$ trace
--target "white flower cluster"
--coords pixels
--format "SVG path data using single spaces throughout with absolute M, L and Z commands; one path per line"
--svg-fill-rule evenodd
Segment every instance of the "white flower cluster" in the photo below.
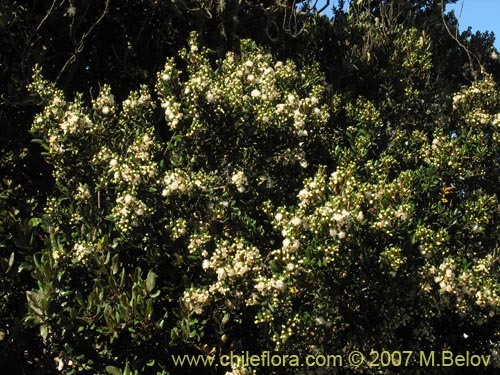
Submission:
M 55 129 L 50 129 L 49 132 L 48 142 L 48 147 L 50 152 L 55 155 L 62 155 L 64 154 L 66 150 L 64 146 L 65 146 L 63 141 L 62 143 L 60 138 L 54 130 Z
M 498 289 L 491 288 L 485 285 L 481 290 L 477 291 L 475 295 L 476 299 L 476 304 L 481 307 L 484 308 L 490 307 L 493 308 L 489 313 L 490 317 L 496 314 L 498 310 L 500 303 L 500 297 Z
M 56 367 L 57 371 L 61 372 L 65 367 L 65 366 L 70 367 L 75 367 L 75 365 L 72 359 L 68 358 L 68 357 L 65 352 L 60 354 L 64 354 L 66 355 L 61 355 L 57 357 L 54 358 L 54 362 L 56 363 Z
M 158 168 L 157 164 L 152 160 L 154 155 L 159 148 L 153 137 L 147 133 L 137 136 L 127 149 L 124 155 L 121 156 L 111 152 L 105 145 L 94 158 L 94 160 L 106 163 L 108 168 L 108 174 L 103 176 L 104 184 L 108 179 L 108 175 L 110 176 L 109 180 L 113 183 L 119 186 L 124 184 L 129 188 L 137 187 L 142 182 L 150 181 L 157 176 Z
M 456 285 L 456 266 L 453 259 L 447 258 L 439 267 L 438 275 L 434 279 L 435 282 L 439 284 L 440 289 L 441 293 L 448 293 L 450 294 L 454 292 Z
M 270 253 L 271 256 L 278 261 L 283 262 L 285 266 L 284 274 L 289 275 L 297 272 L 301 267 L 304 261 L 301 249 L 301 233 L 305 230 L 309 229 L 309 225 L 306 218 L 301 216 L 303 213 L 299 211 L 292 214 L 285 211 L 285 208 L 278 208 L 277 212 L 274 215 L 274 220 L 273 225 L 279 232 L 280 230 L 283 238 L 281 246 Z
M 299 200 L 298 204 L 299 208 L 304 209 L 320 201 L 323 195 L 327 183 L 325 174 L 324 169 L 320 169 L 313 179 L 306 180 L 304 188 L 300 190 L 297 196 Z
M 432 256 L 442 254 L 443 248 L 447 246 L 447 242 L 448 234 L 446 229 L 442 228 L 437 231 L 420 225 L 416 230 L 414 234 L 414 241 L 418 244 L 420 252 L 425 258 L 432 258 Z
M 120 184 L 124 182 L 132 186 L 137 186 L 141 181 L 141 175 L 136 172 L 134 163 L 129 163 L 123 158 L 117 156 L 109 159 L 109 172 L 112 177 L 111 182 L 115 184 Z
M 69 109 L 65 112 L 64 119 L 60 124 L 60 127 L 64 134 L 73 134 L 91 129 L 93 125 L 88 115 L 82 113 L 76 108 L 70 108 L 74 105 L 71 105 Z
M 151 95 L 147 86 L 143 85 L 138 92 L 132 92 L 127 99 L 122 102 L 122 110 L 119 115 L 124 118 L 129 120 L 135 117 L 140 116 L 146 111 L 150 110 L 156 106 L 155 102 L 152 100 Z
M 490 97 L 491 93 L 496 91 L 496 85 L 494 80 L 491 75 L 486 75 L 484 79 L 473 82 L 471 85 L 463 89 L 459 92 L 454 95 L 452 101 L 454 110 L 466 110 L 475 100 L 479 100 L 480 102 L 484 102 L 484 99 Z
M 262 276 L 255 279 L 255 288 L 259 294 L 259 295 L 264 296 L 271 295 L 278 299 L 279 294 L 284 291 L 286 286 L 285 281 L 281 278 L 277 276 L 268 278 Z
M 177 83 L 177 81 L 179 73 L 175 67 L 175 63 L 173 58 L 168 58 L 166 62 L 162 71 L 158 72 L 157 76 L 158 80 L 158 85 L 162 84 L 166 84 L 170 82 L 174 82 Z
M 86 263 L 89 256 L 90 255 L 95 251 L 95 247 L 91 244 L 87 242 L 76 242 L 73 248 L 74 253 L 73 258 L 77 263 L 81 263 L 85 264 Z
M 246 189 L 247 179 L 243 171 L 238 171 L 231 176 L 231 182 L 237 189 L 240 193 L 244 193 Z
M 163 178 L 162 185 L 163 189 L 161 193 L 163 197 L 168 197 L 187 194 L 194 190 L 204 191 L 210 183 L 210 177 L 201 172 L 193 174 L 181 169 L 177 168 L 166 172 Z
M 161 106 L 165 112 L 165 116 L 169 123 L 170 129 L 176 129 L 179 123 L 183 119 L 183 114 L 181 111 L 181 104 L 175 100 L 175 97 L 171 96 L 166 98 L 162 101 Z
M 152 158 L 154 152 L 158 150 L 157 143 L 155 139 L 148 133 L 144 133 L 144 134 L 136 138 L 132 144 L 129 147 L 126 154 L 132 156 L 133 160 L 137 163 L 138 167 L 149 162 Z
M 188 246 L 189 254 L 194 255 L 194 254 L 199 255 L 204 258 L 207 258 L 209 254 L 205 246 L 211 241 L 211 236 L 205 232 L 201 233 L 195 233 L 190 236 L 189 242 Z M 203 264 L 207 264 L 208 260 L 205 259 Z M 204 269 L 209 268 L 204 266 Z
M 254 273 L 260 271 L 262 259 L 259 251 L 256 247 L 250 246 L 241 239 L 236 239 L 232 242 L 225 240 L 218 244 L 214 252 L 208 261 L 204 261 L 204 268 L 214 270 L 217 276 L 217 281 L 210 286 L 211 293 L 219 293 L 224 295 L 231 291 L 230 287 L 233 283 L 235 279 L 246 277 L 246 273 Z
M 183 119 L 184 115 L 181 109 L 181 103 L 176 99 L 178 84 L 179 72 L 175 66 L 174 58 L 168 58 L 162 71 L 158 73 L 158 80 L 156 86 L 157 92 L 161 93 L 161 106 L 164 111 L 166 119 L 171 129 L 177 129 L 179 122 Z M 184 94 L 189 94 L 189 92 Z
M 295 165 L 307 168 L 310 164 L 306 155 L 307 148 L 318 136 L 316 130 L 324 126 L 329 118 L 329 110 L 324 100 L 325 86 L 319 78 L 319 73 L 315 70 L 310 72 L 314 78 L 309 82 L 306 76 L 298 72 L 295 64 L 290 61 L 275 63 L 271 55 L 259 52 L 253 42 L 243 41 L 241 57 L 230 52 L 218 65 L 218 69 L 214 70 L 203 48 L 194 53 L 190 50 L 183 51 L 180 56 L 188 62 L 187 70 L 189 74 L 185 81 L 179 83 L 179 75 L 173 59 L 168 60 L 163 71 L 158 74 L 158 82 L 156 86 L 168 124 L 186 137 L 190 146 L 205 149 L 199 142 L 204 143 L 208 134 L 213 138 L 225 139 L 228 132 L 235 135 L 227 145 L 228 154 L 234 148 L 239 154 L 244 150 L 250 150 L 256 154 L 270 154 L 268 159 L 272 164 Z M 285 142 L 281 146 L 272 141 L 272 148 L 264 145 L 265 149 L 246 145 L 252 137 L 247 134 L 269 133 Z M 244 181 L 240 174 L 233 177 L 239 191 L 246 189 Z M 193 37 L 189 45 L 195 45 Z M 183 125 L 180 129 L 181 119 Z M 245 137 L 238 141 L 246 133 Z
M 102 88 L 98 97 L 93 103 L 93 108 L 101 114 L 105 116 L 110 116 L 114 114 L 115 110 L 115 102 L 113 94 L 111 93 L 111 89 L 109 85 L 104 85 Z
M 208 290 L 203 290 L 191 288 L 183 292 L 183 297 L 181 302 L 189 313 L 193 313 L 198 315 L 202 314 L 205 307 L 209 304 L 210 300 L 210 296 Z
M 80 201 L 85 201 L 89 199 L 91 195 L 91 193 L 88 185 L 86 184 L 79 183 L 77 189 L 75 196 L 75 200 L 76 199 Z
M 317 174 L 313 179 L 306 183 L 304 188 L 299 193 L 299 207 L 304 213 L 308 212 L 306 220 L 309 224 L 309 229 L 312 233 L 319 234 L 326 228 L 330 236 L 335 237 L 341 240 L 345 239 L 349 232 L 351 225 L 355 222 L 362 222 L 364 219 L 364 214 L 361 208 L 361 204 L 365 199 L 367 191 L 367 185 L 359 182 L 353 177 L 349 177 L 349 170 L 340 168 L 333 172 L 327 180 L 324 168 L 320 168 Z M 328 200 L 324 199 L 327 190 L 333 193 Z
M 252 304 L 253 298 L 251 291 L 244 292 L 242 286 L 245 280 L 253 275 L 258 274 L 262 268 L 262 260 L 260 252 L 256 247 L 250 246 L 241 239 L 236 239 L 232 241 L 225 240 L 218 243 L 215 250 L 210 258 L 205 258 L 202 262 L 202 267 L 206 272 L 210 271 L 215 272 L 216 280 L 208 286 L 208 289 L 191 289 L 187 295 L 190 299 L 192 311 L 196 313 L 201 310 L 202 305 L 199 298 L 193 298 L 193 296 L 204 296 L 202 301 L 205 305 L 210 300 L 217 297 L 222 297 L 228 307 L 235 308 L 235 303 L 238 305 L 244 302 L 248 304 Z M 204 239 L 196 236 L 191 239 L 193 248 L 204 243 Z M 206 254 L 206 250 L 202 250 L 201 254 Z M 187 305 L 188 303 L 184 297 L 184 301 Z M 193 301 L 198 301 L 198 303 L 193 303 Z
M 179 219 L 173 221 L 168 225 L 166 227 L 173 239 L 178 239 L 185 236 L 187 233 L 187 221 L 183 218 L 177 218 Z
M 452 258 L 447 258 L 437 267 L 431 267 L 429 274 L 433 276 L 435 282 L 439 287 L 439 292 L 445 297 L 448 304 L 452 302 L 451 297 L 454 297 L 455 305 L 457 312 L 463 315 L 471 314 L 473 306 L 469 301 L 474 301 L 475 305 L 485 312 L 487 316 L 491 317 L 499 313 L 500 309 L 500 301 L 499 286 L 497 281 L 493 281 L 489 276 L 490 270 L 492 263 L 492 256 L 489 255 L 485 258 L 478 260 L 472 268 L 461 270 L 457 267 L 456 261 Z
M 52 99 L 51 104 L 44 109 L 43 115 L 38 115 L 35 120 L 34 126 L 34 130 L 36 130 L 36 125 L 42 125 L 44 118 L 53 120 L 58 122 L 62 121 L 65 112 L 68 104 L 61 93 L 56 93 Z
M 489 315 L 497 314 L 500 313 L 500 286 L 498 280 L 493 279 L 490 275 L 493 273 L 496 266 L 495 264 L 497 260 L 492 254 L 489 254 L 485 257 L 478 260 L 472 269 L 475 276 L 476 288 L 473 290 L 476 290 L 475 296 L 477 305 L 483 308 L 487 308 L 491 309 Z
M 146 216 L 151 213 L 152 210 L 146 206 L 146 204 L 139 199 L 131 192 L 124 192 L 119 194 L 116 200 L 116 204 L 112 210 L 112 215 L 115 219 L 118 229 L 124 233 L 130 232 L 133 227 L 138 227 L 142 219 Z

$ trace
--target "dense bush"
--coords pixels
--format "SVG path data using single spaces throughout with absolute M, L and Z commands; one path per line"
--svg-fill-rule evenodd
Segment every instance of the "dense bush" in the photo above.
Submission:
M 103 86 L 99 97 L 87 104 L 79 95 L 71 102 L 37 70 L 30 88 L 44 99 L 45 109 L 35 117 L 32 131 L 46 150 L 45 157 L 52 166 L 56 189 L 46 203 L 40 225 L 47 234 L 46 249 L 35 258 L 34 274 L 39 286 L 28 293 L 29 321 L 38 325 L 46 345 L 63 373 L 102 373 L 113 366 L 132 373 L 174 373 L 169 354 L 189 352 L 196 347 L 216 348 L 219 353 L 231 350 L 275 350 L 288 354 L 347 353 L 356 348 L 367 354 L 372 350 L 469 350 L 490 355 L 497 366 L 500 304 L 497 254 L 500 100 L 499 90 L 488 75 L 452 96 L 437 95 L 432 84 L 433 65 L 428 40 L 414 29 L 398 29 L 388 44 L 387 84 L 399 83 L 375 101 L 334 91 L 314 66 L 299 71 L 291 61 L 280 62 L 250 41 L 242 42 L 240 54 L 229 53 L 215 64 L 193 36 L 178 58 L 170 58 L 158 76 L 155 94 L 143 87 L 121 103 L 115 102 L 110 86 Z M 165 122 L 155 123 L 155 106 L 165 111 Z M 160 139 L 157 129 L 168 126 L 168 140 Z

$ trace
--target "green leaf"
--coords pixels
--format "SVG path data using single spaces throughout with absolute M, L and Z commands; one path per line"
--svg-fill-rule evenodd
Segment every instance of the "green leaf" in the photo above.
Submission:
M 38 218 L 34 217 L 29 220 L 29 224 L 33 227 L 37 227 L 38 226 L 42 223 L 42 219 L 40 218 Z
M 9 259 L 8 264 L 8 268 L 6 272 L 8 272 L 11 268 L 14 262 L 15 256 L 15 252 L 12 252 Z
M 131 373 L 128 362 L 127 361 L 124 369 L 123 375 L 131 375 Z
M 44 324 L 40 326 L 40 334 L 43 339 L 46 340 L 48 335 L 48 327 Z
M 125 286 L 126 277 L 124 276 L 126 276 L 125 272 L 125 268 L 123 268 L 121 272 L 120 277 L 119 286 L 122 288 L 126 287 Z
M 113 275 L 115 275 L 119 270 L 120 262 L 119 255 L 117 254 L 115 254 L 112 259 L 111 270 Z
M 145 285 L 147 294 L 150 294 L 153 289 L 154 289 L 156 282 L 156 275 L 154 272 L 150 271 L 149 271 L 147 276 Z
M 113 366 L 106 366 L 106 372 L 111 375 L 124 375 L 121 370 Z
M 156 298 L 160 295 L 161 291 L 159 290 L 158 290 L 149 296 L 152 298 Z
M 33 268 L 33 264 L 30 262 L 22 262 L 18 267 L 18 272 L 21 272 L 25 270 L 31 271 Z
M 108 264 L 111 258 L 111 254 L 108 250 L 106 253 L 106 257 L 104 263 L 102 264 L 106 265 Z

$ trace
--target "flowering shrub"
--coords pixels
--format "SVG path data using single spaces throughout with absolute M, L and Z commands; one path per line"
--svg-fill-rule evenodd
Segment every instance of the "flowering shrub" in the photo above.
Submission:
M 34 273 L 40 287 L 28 293 L 29 320 L 37 324 L 62 373 L 98 373 L 123 368 L 125 373 L 164 373 L 170 369 L 169 354 L 205 347 L 227 350 L 274 350 L 292 354 L 346 354 L 353 350 L 428 350 L 473 348 L 483 354 L 496 353 L 498 344 L 489 338 L 500 333 L 497 316 L 500 312 L 497 257 L 499 116 L 500 93 L 489 77 L 464 89 L 453 98 L 429 99 L 431 56 L 417 31 L 402 32 L 392 45 L 394 72 L 404 94 L 397 109 L 387 110 L 400 92 L 379 101 L 337 93 L 325 83 L 316 66 L 299 70 L 294 63 L 278 61 L 251 41 L 242 42 L 240 54 L 230 53 L 214 64 L 193 35 L 187 48 L 169 60 L 158 74 L 155 99 L 145 86 L 118 104 L 107 85 L 89 106 L 79 95 L 71 102 L 37 70 L 30 88 L 44 99 L 45 108 L 35 119 L 32 130 L 44 147 L 56 181 L 56 190 L 46 203 L 42 224 L 47 235 L 45 251 L 37 258 Z M 164 145 L 156 136 L 155 126 L 168 126 L 171 135 Z M 158 105 L 165 114 L 165 123 L 155 125 L 153 113 Z

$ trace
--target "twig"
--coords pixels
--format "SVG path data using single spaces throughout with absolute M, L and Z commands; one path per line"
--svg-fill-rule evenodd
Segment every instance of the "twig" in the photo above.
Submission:
M 38 33 L 38 32 L 43 25 L 47 20 L 51 14 L 56 4 L 57 0 L 53 0 L 52 4 L 48 12 L 47 13 L 38 25 L 35 31 L 35 34 Z
M 69 65 L 75 61 L 76 59 L 77 54 L 81 52 L 84 48 L 84 44 L 85 40 L 91 33 L 96 26 L 100 23 L 107 13 L 108 12 L 109 2 L 111 0 L 106 0 L 105 8 L 103 12 L 97 21 L 91 26 L 87 32 L 83 34 L 82 38 L 80 40 L 78 47 L 77 47 L 72 55 L 66 62 L 63 67 L 60 71 L 56 79 L 56 82 L 59 81 L 62 75 Z
M 444 4 L 444 0 L 441 0 L 441 4 L 442 8 L 441 11 L 441 15 L 443 22 L 444 25 L 448 33 L 455 41 L 465 52 L 468 58 L 472 74 L 475 79 L 477 78 L 475 73 L 474 73 L 472 56 L 474 56 L 480 68 L 481 73 L 485 72 L 484 71 L 484 68 L 481 63 L 478 57 L 470 52 L 470 51 L 458 38 L 458 26 L 455 35 L 452 33 L 444 17 L 444 11 L 445 7 Z M 464 0 L 462 0 L 462 4 L 460 14 L 461 14 L 463 8 L 464 2 Z
M 322 8 L 317 11 L 318 13 L 322 13 L 326 8 L 330 6 L 330 0 L 327 0 L 325 4 Z M 314 8 L 316 8 L 317 0 L 315 4 L 314 3 Z

